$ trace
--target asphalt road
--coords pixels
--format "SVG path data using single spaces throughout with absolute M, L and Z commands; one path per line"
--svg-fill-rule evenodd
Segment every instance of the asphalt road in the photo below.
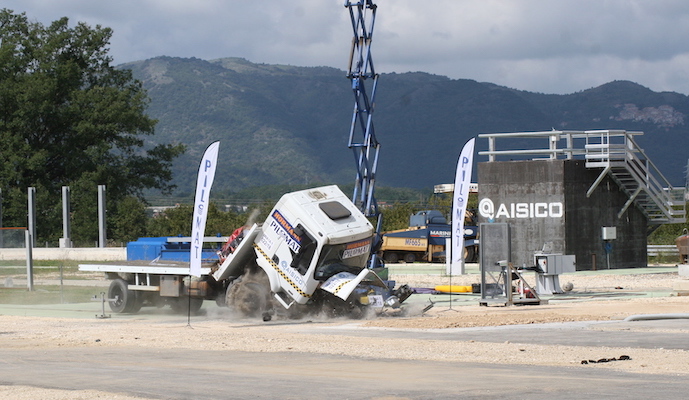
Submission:
M 506 342 L 541 345 L 586 346 L 597 347 L 623 347 L 653 349 L 672 349 L 689 351 L 689 339 L 685 336 L 689 328 L 689 319 L 661 319 L 649 321 L 593 321 L 539 324 L 497 326 L 469 328 L 453 328 L 438 330 L 412 329 L 359 329 L 345 325 L 301 331 L 305 334 L 341 334 L 372 338 L 387 337 L 430 340 L 453 340 L 498 343 Z
M 230 351 L 207 351 L 177 350 L 170 352 L 154 349 L 130 348 L 85 348 L 81 349 L 27 350 L 0 350 L 0 385 L 24 385 L 71 390 L 91 389 L 155 399 L 352 399 L 565 399 L 600 398 L 685 398 L 688 385 L 686 377 L 630 374 L 598 369 L 570 368 L 390 360 L 293 353 L 246 353 Z
M 370 399 L 556 399 L 641 398 L 676 399 L 685 398 L 689 388 L 688 377 L 628 373 L 601 368 L 562 367 L 379 359 L 373 354 L 365 358 L 322 354 L 219 351 L 177 349 L 169 351 L 136 347 L 105 347 L 39 349 L 0 349 L 0 385 L 21 385 L 69 390 L 90 389 L 154 399 Z M 337 334 L 368 337 L 372 342 L 379 338 L 409 338 L 431 340 L 527 343 L 614 347 L 681 349 L 689 352 L 689 341 L 686 337 L 689 320 L 619 321 L 449 329 L 439 331 L 382 329 L 360 329 L 356 324 L 305 329 L 302 333 L 317 335 Z M 16 306 L 0 305 L 0 314 L 35 316 L 60 316 L 68 318 L 92 318 L 101 307 L 96 303 L 44 306 Z M 172 315 L 142 313 L 136 318 L 155 320 L 181 317 Z M 630 324 L 641 329 L 627 329 Z M 622 354 L 604 354 L 611 357 Z

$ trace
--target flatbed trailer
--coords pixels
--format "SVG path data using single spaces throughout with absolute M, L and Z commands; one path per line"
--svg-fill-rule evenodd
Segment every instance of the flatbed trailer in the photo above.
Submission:
M 191 308 L 192 311 L 198 311 L 202 305 L 203 300 L 212 300 L 217 298 L 218 292 L 211 283 L 211 265 L 202 266 L 201 277 L 194 277 L 190 275 L 189 262 L 174 262 L 154 263 L 142 261 L 111 264 L 80 264 L 78 270 L 88 272 L 103 272 L 106 278 L 111 280 L 107 296 L 110 307 L 113 312 L 136 313 L 145 305 L 160 307 L 167 305 L 171 306 L 175 311 L 182 311 Z

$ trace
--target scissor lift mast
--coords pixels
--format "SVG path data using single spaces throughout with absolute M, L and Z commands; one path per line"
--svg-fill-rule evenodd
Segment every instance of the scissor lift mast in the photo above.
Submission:
M 353 36 L 347 76 L 350 80 L 355 99 L 353 114 L 350 129 L 348 147 L 353 150 L 357 169 L 355 185 L 352 200 L 367 217 L 376 217 L 380 226 L 380 215 L 374 193 L 374 188 L 380 145 L 376 138 L 372 117 L 373 115 L 378 77 L 371 56 L 371 46 L 377 6 L 370 0 L 351 1 L 347 0 L 345 4 L 349 11 L 353 30 Z

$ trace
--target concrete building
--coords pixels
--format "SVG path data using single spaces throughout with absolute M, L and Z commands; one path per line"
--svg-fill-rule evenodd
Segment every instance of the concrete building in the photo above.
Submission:
M 532 266 L 534 253 L 541 251 L 553 254 L 576 255 L 576 270 L 642 267 L 647 263 L 647 236 L 658 224 L 685 222 L 684 188 L 673 188 L 634 142 L 633 137 L 643 133 L 620 131 L 550 131 L 542 132 L 495 134 L 483 134 L 478 137 L 489 139 L 489 150 L 478 154 L 489 155 L 489 161 L 478 163 L 479 223 L 507 223 L 509 228 L 510 261 L 516 266 Z M 503 247 L 503 243 L 491 243 L 492 237 L 481 238 L 481 248 Z M 512 148 L 497 150 L 498 139 Z M 542 148 L 534 147 L 532 143 L 541 144 Z

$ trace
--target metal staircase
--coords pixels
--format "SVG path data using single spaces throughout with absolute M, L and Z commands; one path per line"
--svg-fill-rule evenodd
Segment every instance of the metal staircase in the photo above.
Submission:
M 604 168 L 598 178 L 587 192 L 588 197 L 606 175 L 611 177 L 629 197 L 623 208 L 618 212 L 618 217 L 622 216 L 629 206 L 635 204 L 647 218 L 649 225 L 653 225 L 669 223 L 682 223 L 686 221 L 685 200 L 685 188 L 673 188 L 634 140 L 633 136 L 642 133 L 634 132 L 604 130 L 606 131 L 586 131 L 585 158 L 587 168 Z

